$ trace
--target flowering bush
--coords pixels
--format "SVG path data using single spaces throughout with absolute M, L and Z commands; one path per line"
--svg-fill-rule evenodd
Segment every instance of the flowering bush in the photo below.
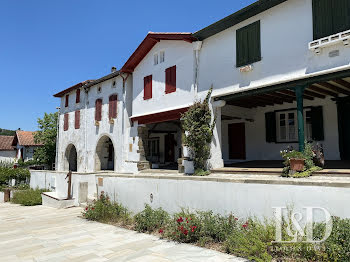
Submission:
M 121 205 L 117 203 L 112 203 L 107 195 L 102 191 L 99 199 L 93 202 L 86 207 L 82 214 L 84 218 L 95 221 L 115 223 L 118 222 L 123 222 L 121 223 L 126 224 L 131 221 L 131 217 L 130 213 L 126 208 Z
M 167 235 L 169 238 L 179 242 L 189 243 L 198 241 L 200 236 L 200 225 L 199 221 L 196 217 L 195 214 L 190 213 L 187 211 L 183 211 L 175 215 L 172 222 L 167 229 Z

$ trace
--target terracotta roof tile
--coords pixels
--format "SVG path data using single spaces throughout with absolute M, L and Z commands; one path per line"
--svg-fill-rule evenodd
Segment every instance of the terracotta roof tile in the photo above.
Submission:
M 13 139 L 14 141 L 14 136 L 0 136 L 0 151 L 9 151 L 14 150 L 14 147 L 12 145 Z
M 17 129 L 16 134 L 18 140 L 18 144 L 24 146 L 38 146 L 42 144 L 39 144 L 35 143 L 34 138 L 34 136 L 36 132 L 28 131 L 24 131 L 18 130 Z

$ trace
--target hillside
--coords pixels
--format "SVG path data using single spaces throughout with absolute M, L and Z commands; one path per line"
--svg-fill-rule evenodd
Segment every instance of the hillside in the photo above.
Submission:
M 0 128 L 0 135 L 5 135 L 10 136 L 15 135 L 15 133 L 16 131 L 4 129 Z

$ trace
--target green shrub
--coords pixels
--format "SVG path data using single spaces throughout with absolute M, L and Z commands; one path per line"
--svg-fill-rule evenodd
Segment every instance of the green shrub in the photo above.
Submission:
M 41 193 L 43 192 L 47 192 L 47 190 L 45 189 L 29 189 L 27 190 L 23 190 L 15 191 L 11 200 L 12 203 L 16 204 L 20 204 L 24 206 L 28 206 L 41 205 L 42 203 Z
M 145 209 L 141 212 L 135 215 L 134 220 L 135 218 L 135 229 L 139 232 L 153 232 L 156 230 L 161 229 L 166 226 L 169 220 L 169 214 L 161 208 L 153 210 L 148 204 L 145 204 Z
M 5 185 L 7 185 L 9 180 L 12 179 L 16 179 L 16 182 L 19 183 L 22 181 L 26 181 L 29 177 L 30 179 L 30 173 L 28 169 L 19 168 L 13 169 L 15 168 L 3 167 L 0 166 L 0 184 Z
M 208 176 L 210 173 L 210 171 L 201 169 L 196 169 L 194 175 L 197 176 Z
M 229 235 L 225 243 L 225 248 L 227 252 L 239 256 L 245 257 L 252 260 L 257 261 L 271 261 L 272 257 L 269 253 L 271 243 L 275 238 L 274 230 L 275 226 L 271 223 L 264 224 L 259 221 L 255 219 L 250 219 L 242 225 L 237 226 L 232 234 Z
M 102 192 L 100 198 L 87 206 L 83 212 L 83 215 L 86 219 L 96 221 L 108 223 L 113 223 L 122 222 L 123 224 L 127 224 L 131 222 L 131 215 L 129 211 L 124 207 L 118 203 L 114 203 L 110 201 L 109 197 Z

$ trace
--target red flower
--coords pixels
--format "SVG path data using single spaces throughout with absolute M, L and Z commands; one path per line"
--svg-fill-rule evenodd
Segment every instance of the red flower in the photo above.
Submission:
M 239 218 L 235 218 L 236 222 L 238 219 Z
M 85 210 L 86 212 L 88 209 L 88 207 L 86 207 Z
M 188 230 L 186 230 L 183 232 L 186 236 L 188 234 Z
M 181 225 L 180 230 L 183 231 L 184 229 L 183 225 L 182 227 Z
M 183 218 L 181 216 L 178 220 L 177 218 L 177 222 L 179 223 L 183 222 Z
M 163 229 L 159 229 L 159 233 L 162 234 L 163 234 L 164 230 Z
M 92 211 L 93 210 L 96 208 L 92 207 Z
M 196 226 L 192 226 L 191 229 L 192 232 L 194 232 L 194 231 L 197 227 Z
M 247 228 L 248 224 L 243 224 L 242 226 L 243 228 Z

